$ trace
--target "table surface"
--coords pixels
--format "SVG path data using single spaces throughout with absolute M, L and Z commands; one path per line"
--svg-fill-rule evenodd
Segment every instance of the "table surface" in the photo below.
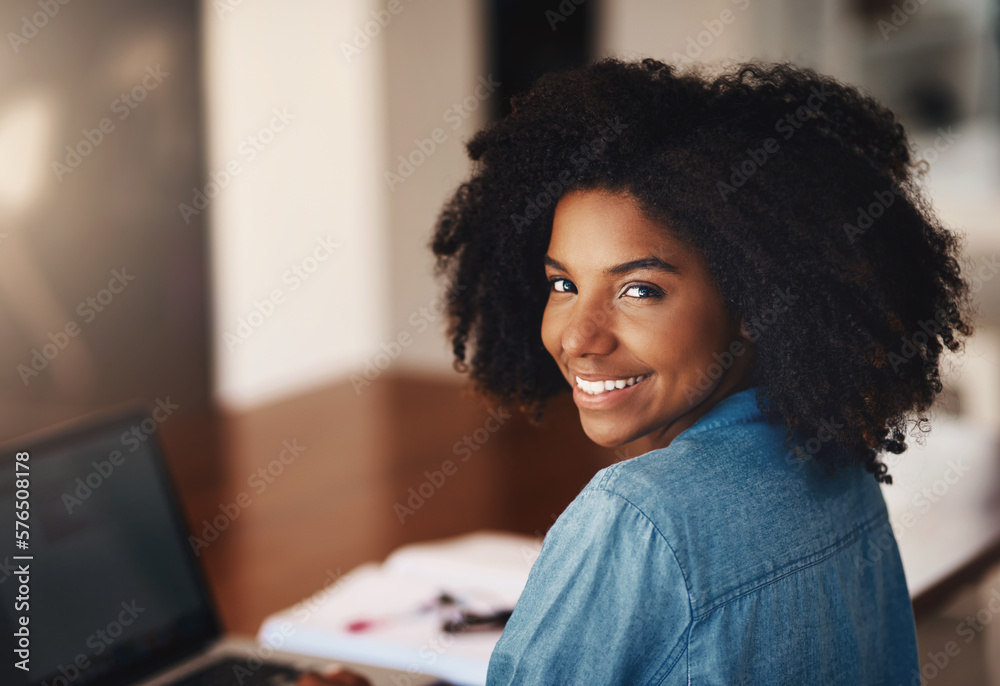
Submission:
M 202 468 L 215 470 L 212 479 L 188 470 L 185 487 L 192 521 L 197 523 L 244 490 L 254 496 L 254 505 L 204 555 L 226 625 L 243 632 L 254 632 L 265 615 L 298 602 L 360 563 L 381 559 L 403 543 L 444 537 L 482 528 L 503 529 L 540 536 L 599 467 L 633 455 L 627 447 L 616 454 L 593 446 L 582 433 L 573 406 L 555 410 L 555 421 L 541 432 L 514 417 L 464 462 L 452 452 L 458 436 L 473 435 L 492 409 L 459 397 L 454 388 L 416 385 L 391 388 L 370 412 L 353 412 L 354 427 L 338 426 L 335 407 L 343 398 L 334 391 L 215 422 L 224 429 L 223 464 L 203 463 Z M 910 439 L 904 454 L 884 456 L 895 483 L 882 486 L 917 614 L 931 611 L 953 591 L 1000 558 L 1000 440 L 994 432 L 944 416 L 933 418 L 923 446 Z M 273 461 L 283 441 L 296 438 L 309 448 L 259 495 L 247 486 L 249 474 Z M 441 467 L 441 455 L 451 455 L 456 469 L 428 499 L 413 496 Z M 573 464 L 552 457 L 569 453 L 582 457 Z M 399 506 L 421 504 L 401 520 Z M 558 451 L 550 450 L 552 442 L 563 443 Z
M 163 424 L 161 434 L 190 528 L 196 536 L 205 533 L 214 538 L 200 553 L 224 625 L 231 631 L 253 636 L 266 616 L 302 601 L 363 562 L 380 561 L 404 543 L 443 538 L 483 528 L 541 536 L 596 471 L 630 453 L 615 453 L 594 445 L 584 436 L 573 405 L 557 405 L 543 427 L 531 427 L 521 415 L 462 395 L 455 384 L 415 379 L 382 379 L 358 396 L 348 384 L 236 415 L 210 415 L 171 419 Z M 217 538 L 206 528 L 223 507 L 236 502 L 242 493 L 250 502 Z M 284 465 L 279 454 L 289 445 L 297 445 L 298 456 Z
M 447 537 L 485 528 L 541 536 L 598 469 L 639 454 L 628 445 L 614 451 L 598 447 L 585 437 L 570 398 L 555 401 L 542 426 L 534 427 L 519 413 L 472 398 L 456 384 L 432 378 L 386 376 L 358 395 L 348 382 L 235 415 L 206 410 L 179 413 L 162 424 L 159 431 L 189 525 L 195 535 L 203 534 L 215 515 L 244 495 L 239 514 L 200 554 L 224 626 L 232 632 L 254 636 L 265 616 L 299 603 L 361 563 L 381 560 L 404 543 Z M 1000 559 L 1000 440 L 989 431 L 945 418 L 934 420 L 925 447 L 913 444 L 901 455 L 884 456 L 895 482 L 883 489 L 918 617 L 935 609 L 953 592 Z M 31 431 L 66 417 L 37 415 Z M 1 423 L 22 422 L 25 415 L 12 412 Z

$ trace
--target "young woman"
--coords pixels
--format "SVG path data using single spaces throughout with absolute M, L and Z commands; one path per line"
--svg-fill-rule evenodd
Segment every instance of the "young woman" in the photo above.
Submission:
M 940 225 L 916 181 L 917 157 L 892 113 L 855 89 L 790 64 L 744 64 L 714 77 L 683 71 L 653 60 L 630 63 L 609 59 L 572 72 L 546 75 L 514 102 L 511 114 L 477 134 L 466 146 L 476 166 L 440 214 L 432 247 L 454 293 L 448 328 L 457 364 L 482 392 L 540 418 L 548 398 L 571 390 L 586 434 L 600 446 L 638 445 L 643 453 L 599 471 L 548 531 L 523 593 L 489 661 L 488 685 L 623 684 L 920 684 L 915 627 L 904 575 L 878 482 L 892 483 L 879 453 L 903 453 L 911 414 L 920 425 L 940 389 L 939 357 L 971 334 L 968 285 L 959 271 L 957 238 Z
M 892 483 L 879 453 L 905 451 L 908 415 L 923 416 L 940 390 L 939 357 L 971 334 L 968 285 L 959 271 L 957 238 L 938 223 L 915 179 L 918 159 L 894 114 L 854 88 L 792 65 L 744 64 L 712 78 L 647 59 L 634 64 L 610 59 L 572 72 L 546 75 L 513 103 L 513 113 L 478 133 L 466 146 L 476 166 L 441 213 L 432 245 L 440 270 L 462 295 L 450 303 L 450 334 L 458 370 L 467 371 L 478 388 L 500 402 L 514 402 L 538 419 L 548 397 L 571 390 L 587 436 L 606 448 L 632 442 L 646 452 L 599 471 L 550 528 L 521 597 L 491 657 L 487 684 L 920 684 L 915 628 L 905 578 L 878 482 Z

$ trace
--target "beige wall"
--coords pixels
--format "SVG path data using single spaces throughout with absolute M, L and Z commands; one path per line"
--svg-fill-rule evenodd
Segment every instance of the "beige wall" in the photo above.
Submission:
M 211 203 L 215 325 L 213 344 L 216 367 L 215 392 L 218 400 L 227 407 L 249 407 L 342 377 L 379 339 L 388 326 L 386 213 L 379 194 L 378 177 L 384 155 L 383 43 L 376 38 L 349 61 L 340 48 L 340 40 L 351 41 L 351 30 L 366 23 L 370 2 L 281 2 L 274 1 L 239 4 L 220 15 L 217 2 L 204 4 L 209 174 L 238 163 L 240 172 Z M 286 111 L 292 118 L 287 123 L 275 118 L 275 111 Z M 332 252 L 320 246 L 323 239 L 338 245 Z M 257 146 L 247 137 L 260 135 Z M 273 127 L 273 136 L 260 130 Z
M 441 285 L 431 278 L 433 262 L 428 245 L 438 210 L 471 170 L 463 145 L 486 121 L 491 95 L 478 78 L 488 79 L 481 15 L 478 10 L 481 3 L 462 0 L 440 0 L 409 5 L 397 25 L 390 26 L 386 43 L 388 103 L 386 171 L 398 172 L 400 155 L 406 158 L 419 149 L 414 139 L 430 140 L 437 129 L 437 138 L 443 141 L 410 176 L 390 190 L 386 181 L 379 186 L 389 212 L 389 252 L 392 325 L 387 340 L 409 332 L 413 342 L 404 348 L 397 362 L 398 368 L 454 377 L 442 315 L 434 316 L 444 304 Z
M 273 2 L 241 3 L 220 15 L 214 2 L 204 4 L 209 171 L 221 171 L 234 160 L 241 164 L 240 175 L 211 203 L 215 307 L 216 397 L 226 407 L 249 407 L 354 375 L 376 383 L 384 371 L 416 370 L 454 378 L 440 311 L 440 285 L 433 280 L 429 239 L 438 209 L 469 171 L 463 143 L 483 123 L 487 102 L 476 97 L 479 76 L 484 76 L 480 19 L 473 3 L 445 0 L 439 2 L 373 1 L 280 3 Z M 239 152 L 247 137 L 269 123 L 275 107 L 295 116 L 252 161 Z M 302 263 L 325 235 L 340 245 L 299 288 L 287 271 Z M 386 173 L 400 174 L 400 154 L 419 163 L 392 181 Z M 275 288 L 284 299 L 272 307 L 263 303 Z

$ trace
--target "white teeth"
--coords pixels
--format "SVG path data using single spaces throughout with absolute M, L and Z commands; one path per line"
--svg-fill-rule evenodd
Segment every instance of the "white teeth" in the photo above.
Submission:
M 576 377 L 577 386 L 590 395 L 598 395 L 608 391 L 624 388 L 635 384 L 643 380 L 645 376 L 641 375 L 636 377 L 630 377 L 627 379 L 622 379 L 599 381 L 589 381 Z

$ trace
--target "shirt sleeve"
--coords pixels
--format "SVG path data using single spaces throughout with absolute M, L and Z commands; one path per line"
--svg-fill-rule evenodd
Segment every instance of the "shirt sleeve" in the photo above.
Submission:
M 661 684 L 669 674 L 683 668 L 682 662 L 692 618 L 691 605 L 683 573 L 669 544 L 643 512 L 619 494 L 588 486 L 580 493 L 549 530 L 520 597 L 490 658 L 486 686 L 521 684 L 629 685 L 634 686 Z

